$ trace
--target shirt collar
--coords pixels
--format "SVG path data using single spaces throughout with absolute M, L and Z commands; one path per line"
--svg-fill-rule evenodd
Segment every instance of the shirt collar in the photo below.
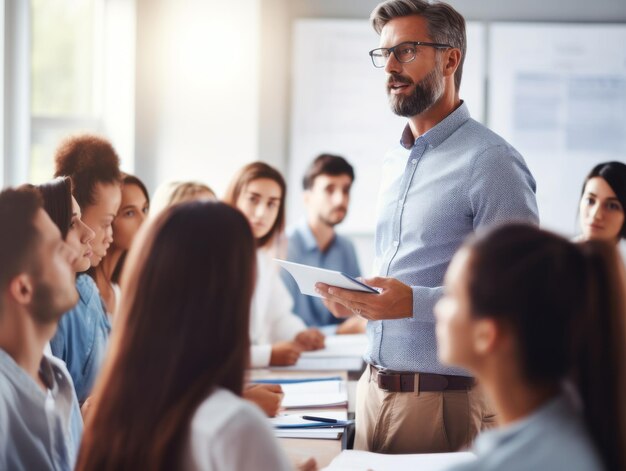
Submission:
M 462 104 L 440 122 L 420 137 L 426 141 L 430 147 L 435 148 L 443 142 L 449 137 L 466 121 L 470 118 L 469 111 L 465 102 L 460 102 Z M 410 149 L 416 144 L 416 139 L 414 138 L 408 122 L 404 129 L 399 143 L 406 149 Z
M 302 219 L 299 225 L 299 231 L 301 235 L 304 247 L 308 251 L 312 251 L 318 249 L 317 241 L 310 228 L 306 219 Z

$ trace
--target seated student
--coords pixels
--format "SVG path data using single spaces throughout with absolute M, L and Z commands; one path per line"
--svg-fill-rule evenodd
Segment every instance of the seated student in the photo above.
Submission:
M 626 469 L 626 406 L 625 315 L 626 311 L 623 270 L 612 246 L 600 241 L 587 242 L 577 245 L 555 235 L 530 226 L 512 225 L 493 230 L 470 241 L 454 257 L 446 274 L 444 296 L 435 307 L 438 353 L 442 362 L 467 368 L 474 373 L 496 410 L 500 428 L 481 433 L 473 449 L 479 458 L 474 463 L 461 466 L 457 470 L 519 470 L 582 471 Z
M 306 215 L 298 224 L 288 229 L 288 252 L 287 259 L 294 262 L 342 272 L 355 277 L 360 276 L 361 272 L 354 247 L 350 240 L 336 233 L 334 227 L 343 221 L 347 214 L 351 187 L 354 180 L 354 169 L 343 157 L 326 154 L 322 154 L 313 161 L 306 171 L 303 180 L 303 196 Z M 302 295 L 295 280 L 286 270 L 281 270 L 281 276 L 292 297 L 294 304 L 293 311 L 309 326 L 319 327 L 327 333 L 361 333 L 365 331 L 366 320 L 355 316 L 347 320 L 335 317 L 324 305 L 321 298 Z
M 94 231 L 95 236 L 91 242 L 92 251 L 89 260 L 92 268 L 98 266 L 112 242 L 112 222 L 116 215 L 121 201 L 119 158 L 108 141 L 94 136 L 84 135 L 68 139 L 58 149 L 55 158 L 55 176 L 69 176 L 72 184 L 72 193 L 82 211 L 82 220 Z M 111 327 L 110 320 L 95 283 L 90 276 L 84 274 L 77 277 L 76 283 L 81 295 L 80 304 L 61 319 L 57 332 L 51 341 L 52 354 L 65 361 L 74 382 L 79 400 L 82 404 L 89 395 L 104 356 Z
M 150 203 L 149 195 L 146 186 L 135 176 L 123 173 L 122 178 L 122 194 L 120 206 L 112 223 L 112 241 L 105 256 L 95 270 L 94 274 L 97 287 L 106 305 L 111 307 L 111 311 L 115 313 L 119 300 L 119 278 L 125 260 L 126 254 L 138 230 L 147 217 Z
M 622 239 L 626 238 L 626 221 L 625 217 L 626 199 L 626 164 L 619 162 L 607 162 L 596 165 L 586 178 L 584 183 L 579 206 L 579 217 L 582 233 L 580 237 L 584 240 L 607 240 L 616 244 Z
M 76 471 L 138 469 L 161 470 L 287 470 L 289 465 L 277 444 L 265 417 L 258 409 L 240 398 L 249 356 L 248 328 L 251 297 L 254 289 L 254 242 L 248 223 L 240 213 L 222 203 L 203 201 L 176 205 L 163 211 L 140 232 L 137 243 L 131 248 L 121 283 L 123 295 L 109 355 L 93 396 L 93 412 L 87 419 Z
M 0 470 L 73 470 L 82 431 L 82 421 L 72 381 L 62 361 L 43 355 L 44 347 L 55 332 L 59 318 L 78 301 L 78 294 L 74 285 L 74 273 L 72 267 L 79 255 L 64 242 L 58 229 L 43 209 L 40 196 L 32 189 L 5 189 L 0 194 L 0 435 Z
M 154 217 L 167 208 L 180 203 L 201 200 L 216 200 L 216 196 L 212 189 L 202 183 L 193 181 L 172 181 L 161 184 L 155 192 L 153 202 L 150 209 L 150 216 Z M 280 385 L 268 384 L 248 384 L 244 386 L 243 397 L 259 406 L 270 417 L 274 417 L 280 409 L 283 397 L 283 392 Z
M 252 346 L 251 367 L 265 367 L 269 365 L 291 365 L 297 362 L 302 350 L 314 350 L 324 347 L 324 335 L 318 330 L 313 328 L 307 329 L 303 321 L 292 313 L 291 297 L 285 287 L 279 275 L 278 268 L 273 259 L 276 255 L 273 250 L 284 226 L 284 206 L 286 187 L 283 177 L 277 170 L 262 162 L 254 162 L 243 167 L 232 180 L 224 198 L 225 202 L 239 209 L 248 219 L 257 243 L 257 281 L 253 299 L 250 330 Z
M 90 266 L 90 257 L 92 252 L 91 243 L 94 237 L 94 233 L 81 219 L 81 212 L 77 202 L 71 193 L 71 182 L 69 177 L 60 177 L 52 181 L 34 187 L 42 196 L 44 209 L 60 231 L 63 239 L 78 255 L 72 267 L 76 273 L 85 272 Z M 86 301 L 89 297 L 88 292 L 83 292 L 85 285 L 82 281 L 76 284 L 76 288 L 79 294 L 79 302 L 72 310 L 80 310 L 85 308 Z M 49 355 L 53 355 L 49 343 L 44 352 Z M 79 384 L 78 389 L 83 388 Z
M 150 216 L 156 215 L 165 208 L 178 203 L 203 199 L 217 200 L 216 196 L 213 190 L 203 183 L 194 181 L 168 181 L 158 186 L 154 194 L 152 203 L 150 209 Z

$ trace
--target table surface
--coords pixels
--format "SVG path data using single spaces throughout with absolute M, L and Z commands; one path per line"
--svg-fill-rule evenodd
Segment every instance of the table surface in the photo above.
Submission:
M 320 469 L 326 467 L 342 450 L 342 440 L 286 438 L 279 438 L 278 441 L 287 455 L 291 463 L 295 466 L 311 457 L 315 458 Z M 347 412 L 354 410 L 354 399 L 355 381 L 348 381 L 348 373 L 344 371 L 326 371 L 322 372 L 304 371 L 291 371 L 264 369 L 250 370 L 250 379 L 277 378 L 283 379 L 310 378 L 318 377 L 339 376 L 348 383 L 348 397 L 349 401 L 348 408 L 342 407 L 327 409 L 290 409 L 289 413 L 315 415 L 321 412 L 343 410 Z

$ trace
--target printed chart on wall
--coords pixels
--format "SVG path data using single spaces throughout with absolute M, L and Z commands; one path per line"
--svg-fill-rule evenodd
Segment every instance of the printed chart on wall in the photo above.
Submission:
M 577 233 L 576 215 L 583 179 L 596 163 L 612 160 L 626 161 L 626 26 L 618 25 L 508 24 L 492 24 L 490 35 L 490 53 L 489 122 L 492 128 L 512 143 L 523 155 L 537 182 L 537 196 L 542 226 L 571 236 Z
M 290 149 L 288 219 L 290 223 L 298 220 L 303 213 L 301 193 L 303 173 L 310 162 L 321 153 L 329 153 L 343 156 L 354 166 L 356 175 L 348 217 L 341 227 L 341 232 L 352 234 L 373 234 L 375 227 L 375 212 L 382 159 L 386 151 L 398 143 L 406 119 L 395 116 L 389 109 L 385 88 L 385 71 L 373 67 L 368 52 L 378 46 L 379 38 L 366 20 L 303 20 L 294 23 Z M 460 96 L 468 103 L 474 119 L 483 120 L 484 113 L 485 36 L 483 24 L 469 23 L 467 27 L 468 45 Z

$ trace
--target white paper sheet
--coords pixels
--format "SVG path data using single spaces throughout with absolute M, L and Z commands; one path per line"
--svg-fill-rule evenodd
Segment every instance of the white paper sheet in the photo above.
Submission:
M 476 459 L 475 454 L 468 452 L 424 454 L 388 455 L 361 451 L 349 450 L 344 450 L 339 456 L 335 458 L 325 470 L 328 471 L 395 471 L 409 469 L 424 471 L 443 471 L 454 465 L 470 462 Z
M 327 381 L 285 384 L 281 385 L 284 395 L 282 406 L 287 409 L 292 408 L 304 408 L 331 407 L 347 405 L 348 398 L 347 389 L 345 381 Z

